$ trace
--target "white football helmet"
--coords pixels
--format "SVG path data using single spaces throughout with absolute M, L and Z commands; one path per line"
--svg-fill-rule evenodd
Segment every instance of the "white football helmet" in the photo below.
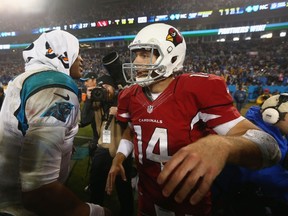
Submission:
M 137 83 L 142 86 L 147 86 L 155 82 L 166 78 L 172 75 L 174 71 L 180 71 L 183 67 L 183 63 L 185 58 L 186 50 L 186 43 L 183 36 L 181 34 L 177 29 L 170 25 L 161 23 L 155 23 L 147 26 L 140 30 L 133 41 L 128 47 L 130 50 L 130 63 L 125 63 L 122 65 L 123 73 L 125 79 L 127 83 Z M 151 51 L 150 64 L 137 64 L 133 63 L 134 59 L 133 58 L 134 52 L 142 49 Z M 152 63 L 152 57 L 157 49 L 159 56 L 156 61 L 157 62 Z M 137 72 L 141 72 L 142 73 L 141 77 L 137 77 Z M 147 77 L 146 74 L 143 78 L 143 71 L 147 72 Z

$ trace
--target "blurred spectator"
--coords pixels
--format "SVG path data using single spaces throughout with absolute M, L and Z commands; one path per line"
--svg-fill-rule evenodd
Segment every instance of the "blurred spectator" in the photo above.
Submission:
M 233 97 L 235 101 L 237 110 L 241 113 L 241 110 L 244 106 L 246 102 L 247 97 L 247 93 L 244 89 L 242 85 L 239 85 L 237 90 L 235 92 L 233 96 Z
M 266 88 L 266 90 L 265 88 L 262 95 L 261 93 L 261 95 L 257 97 L 256 102 L 256 104 L 261 106 L 264 101 L 268 99 L 268 98 L 272 96 L 272 94 L 270 94 L 270 90 Z

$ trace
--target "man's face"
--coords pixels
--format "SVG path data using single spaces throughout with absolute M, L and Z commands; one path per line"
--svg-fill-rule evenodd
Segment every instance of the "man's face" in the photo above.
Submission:
M 153 64 L 156 60 L 157 58 L 154 54 L 153 56 L 150 50 L 139 49 L 141 50 L 137 50 L 133 53 L 135 53 L 135 58 L 133 62 L 133 63 L 138 64 Z
M 85 81 L 84 84 L 86 88 L 95 88 L 96 86 L 96 79 L 89 79 Z
M 72 65 L 70 69 L 70 76 L 75 79 L 77 79 L 81 78 L 82 75 L 81 74 L 83 70 L 82 66 L 83 64 L 83 60 L 80 55 L 79 55 Z
M 135 58 L 133 62 L 135 64 L 139 64 L 139 65 L 143 64 L 146 65 L 150 65 L 155 63 L 157 59 L 157 55 L 156 57 L 150 50 L 145 50 L 141 49 L 134 52 L 135 56 Z M 141 67 L 142 69 L 137 71 L 137 77 L 146 77 L 148 73 L 147 69 L 146 71 L 145 68 L 146 67 Z

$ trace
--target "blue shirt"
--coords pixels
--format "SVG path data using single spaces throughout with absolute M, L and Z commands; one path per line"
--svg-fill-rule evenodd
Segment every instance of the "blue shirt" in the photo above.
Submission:
M 259 106 L 251 106 L 247 112 L 245 117 L 256 125 L 263 130 L 273 136 L 276 140 L 280 148 L 282 155 L 281 159 L 279 163 L 271 167 L 258 170 L 253 170 L 238 166 L 232 165 L 227 165 L 220 175 L 217 178 L 213 187 L 214 192 L 218 197 L 219 193 L 228 193 L 232 190 L 240 190 L 241 186 L 247 183 L 251 183 L 255 185 L 256 188 L 260 187 L 262 192 L 264 196 L 288 203 L 288 171 L 282 165 L 287 152 L 287 136 L 283 136 L 280 130 L 276 126 L 265 123 L 262 119 L 261 111 Z

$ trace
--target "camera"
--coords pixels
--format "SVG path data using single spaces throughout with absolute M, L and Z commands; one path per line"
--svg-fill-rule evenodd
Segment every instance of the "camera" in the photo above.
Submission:
M 115 51 L 113 51 L 102 58 L 103 65 L 106 69 L 114 81 L 117 87 L 124 88 L 127 84 L 123 75 L 122 70 L 122 64 L 119 58 L 119 56 L 117 52 Z
M 106 89 L 102 86 L 97 86 L 96 88 L 92 89 L 91 94 L 91 99 L 92 101 L 101 102 L 108 102 L 109 100 L 109 93 L 107 89 Z
M 103 57 L 102 60 L 103 65 L 109 74 L 113 81 L 113 85 L 115 89 L 115 90 L 114 94 L 116 99 L 120 89 L 121 91 L 127 84 L 123 75 L 122 70 L 122 64 L 116 51 L 112 51 Z M 109 102 L 109 93 L 107 89 L 106 89 L 101 85 L 99 85 L 91 91 L 91 99 L 92 101 L 101 102 Z

